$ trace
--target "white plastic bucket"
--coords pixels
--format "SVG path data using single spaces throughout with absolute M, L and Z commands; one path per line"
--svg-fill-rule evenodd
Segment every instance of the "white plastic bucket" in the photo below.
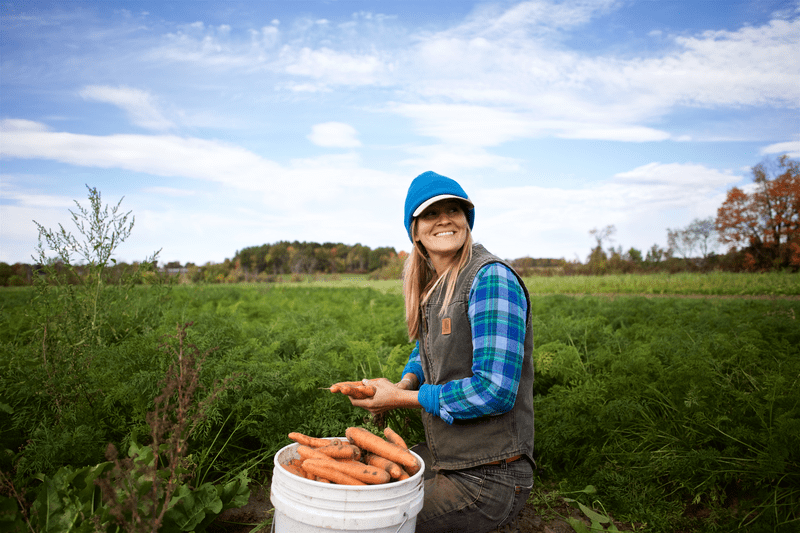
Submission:
M 274 507 L 273 531 L 277 533 L 351 532 L 394 533 L 414 533 L 416 525 L 416 518 L 423 505 L 423 478 L 424 464 L 421 458 L 412 452 L 422 466 L 419 472 L 407 479 L 378 485 L 350 486 L 323 483 L 306 479 L 290 473 L 280 466 L 300 457 L 296 451 L 298 445 L 294 443 L 283 448 L 275 454 L 270 499 Z

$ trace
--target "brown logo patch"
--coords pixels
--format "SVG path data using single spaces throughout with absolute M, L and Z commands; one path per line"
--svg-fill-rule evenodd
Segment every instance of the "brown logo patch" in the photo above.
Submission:
M 451 319 L 449 318 L 444 318 L 442 321 L 442 326 L 441 330 L 443 335 L 449 335 L 451 332 Z

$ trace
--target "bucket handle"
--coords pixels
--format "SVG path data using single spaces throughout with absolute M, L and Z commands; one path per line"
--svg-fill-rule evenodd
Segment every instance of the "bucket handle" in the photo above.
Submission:
M 404 519 L 403 521 L 398 528 L 395 533 L 399 533 L 399 532 L 407 521 L 409 517 L 407 512 L 405 510 L 403 514 Z

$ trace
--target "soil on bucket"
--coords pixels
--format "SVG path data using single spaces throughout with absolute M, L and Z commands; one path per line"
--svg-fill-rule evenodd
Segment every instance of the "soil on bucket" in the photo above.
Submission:
M 273 509 L 269 496 L 269 486 L 252 485 L 249 503 L 240 508 L 229 509 L 220 514 L 207 530 L 211 533 L 266 533 L 270 531 Z M 579 520 L 589 526 L 590 522 L 576 509 L 563 502 L 551 502 L 546 509 L 539 509 L 530 500 L 513 523 L 495 530 L 490 533 L 575 533 L 575 529 L 567 522 L 568 517 Z M 613 521 L 619 531 L 633 531 L 632 525 Z

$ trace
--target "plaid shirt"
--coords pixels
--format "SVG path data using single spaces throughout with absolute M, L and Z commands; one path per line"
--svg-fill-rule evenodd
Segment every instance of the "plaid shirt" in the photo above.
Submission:
M 420 385 L 418 399 L 426 412 L 437 415 L 451 425 L 455 419 L 468 419 L 505 413 L 514 406 L 520 379 L 526 329 L 527 303 L 524 292 L 515 275 L 505 266 L 499 263 L 492 263 L 480 269 L 473 282 L 470 291 L 468 313 L 472 331 L 473 351 L 472 376 L 439 385 L 425 385 L 419 350 L 419 341 L 411 354 L 402 374 L 413 373 L 418 377 Z

